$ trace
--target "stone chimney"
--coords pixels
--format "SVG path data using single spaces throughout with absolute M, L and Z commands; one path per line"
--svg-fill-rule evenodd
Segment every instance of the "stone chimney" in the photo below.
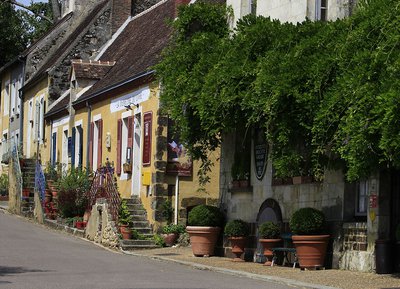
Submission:
M 131 16 L 132 4 L 132 0 L 112 0 L 112 34 L 114 34 L 121 26 L 127 19 L 127 18 Z

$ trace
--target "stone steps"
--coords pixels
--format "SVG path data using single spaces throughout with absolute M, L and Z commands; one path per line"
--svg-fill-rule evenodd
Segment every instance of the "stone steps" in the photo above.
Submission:
M 153 231 L 147 219 L 147 213 L 142 204 L 140 198 L 136 197 L 132 197 L 131 199 L 126 199 L 127 205 L 130 212 L 133 218 L 133 220 L 131 228 L 147 239 L 144 240 L 120 240 L 120 246 L 122 250 L 150 249 L 159 247 L 155 245 L 153 238 Z

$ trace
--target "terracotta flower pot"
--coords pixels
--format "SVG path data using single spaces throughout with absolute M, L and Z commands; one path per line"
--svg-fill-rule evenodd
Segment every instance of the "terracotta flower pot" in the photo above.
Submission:
M 216 243 L 217 242 L 219 233 L 221 229 L 218 227 L 209 227 L 191 226 L 187 226 L 186 229 L 190 237 L 190 241 L 193 253 L 196 256 L 210 256 L 214 255 L 214 251 Z
M 279 247 L 282 240 L 283 239 L 259 239 L 259 241 L 263 248 L 263 254 L 266 258 L 267 260 L 263 265 L 267 266 L 271 266 L 272 263 L 273 253 L 271 249 L 277 247 Z
M 128 225 L 119 225 L 120 232 L 122 236 L 123 241 L 124 240 L 128 240 L 131 239 L 132 235 L 132 232 Z
M 303 268 L 311 268 L 324 267 L 324 264 L 327 246 L 329 239 L 330 235 L 293 235 L 292 239 L 296 249 L 296 253 L 298 258 L 300 267 Z
M 178 234 L 174 233 L 169 233 L 171 234 L 162 234 L 162 236 L 166 245 L 166 246 L 171 247 L 174 245 L 178 237 Z
M 233 261 L 236 262 L 244 262 L 244 260 L 240 258 L 244 251 L 246 245 L 247 239 L 246 237 L 229 237 L 228 239 L 230 240 L 232 249 L 232 253 L 235 254 L 235 258 L 233 258 Z

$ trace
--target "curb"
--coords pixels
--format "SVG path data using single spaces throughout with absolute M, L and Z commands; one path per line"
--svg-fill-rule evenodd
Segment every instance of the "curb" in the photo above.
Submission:
M 300 288 L 323 289 L 339 289 L 339 288 L 307 283 L 290 279 L 272 276 L 263 275 L 228 269 L 217 267 L 200 264 L 192 262 L 178 260 L 165 257 L 158 256 L 154 256 L 143 254 L 126 251 L 121 250 L 122 253 L 128 255 L 139 257 L 145 257 L 154 260 L 170 262 L 192 267 L 192 268 L 200 270 L 206 270 L 231 275 L 244 277 L 257 280 L 266 281 L 271 281 L 277 283 L 291 286 L 295 286 Z

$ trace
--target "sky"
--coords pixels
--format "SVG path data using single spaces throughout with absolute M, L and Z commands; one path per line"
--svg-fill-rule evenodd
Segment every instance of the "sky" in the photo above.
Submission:
M 31 0 L 18 0 L 20 1 L 16 0 L 19 2 L 23 4 L 28 5 L 31 3 Z M 35 0 L 32 2 L 48 2 L 48 0 Z

